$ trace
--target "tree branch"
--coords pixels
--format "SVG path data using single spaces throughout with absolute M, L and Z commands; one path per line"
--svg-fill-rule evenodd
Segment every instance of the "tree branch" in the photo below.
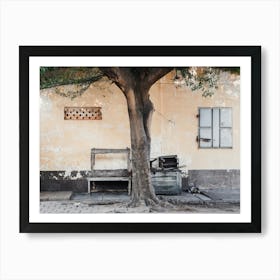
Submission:
M 133 82 L 134 82 L 132 79 L 130 68 L 122 67 L 100 67 L 99 69 L 113 82 L 125 93 L 126 92 L 133 86 Z
M 174 69 L 174 67 L 151 67 L 150 69 L 149 67 L 149 72 L 146 78 L 146 82 L 149 87 L 151 86 L 157 81 L 168 73 Z
M 90 67 L 40 67 L 40 89 L 49 88 L 57 86 L 73 84 L 89 84 L 96 81 L 100 79 L 103 75 L 98 68 Z

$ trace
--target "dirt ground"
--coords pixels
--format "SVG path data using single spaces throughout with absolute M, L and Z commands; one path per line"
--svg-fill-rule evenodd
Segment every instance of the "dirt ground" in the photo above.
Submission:
M 129 202 L 130 198 L 126 193 L 114 194 L 106 194 L 102 193 L 94 194 L 75 194 L 69 200 L 41 201 L 40 204 L 40 212 L 43 213 L 178 213 L 234 213 L 240 213 L 239 193 L 235 191 L 228 195 L 216 195 L 211 198 L 198 194 L 182 193 L 182 195 L 174 196 L 159 196 L 170 203 L 167 202 L 166 207 L 148 207 L 144 205 L 133 208 L 127 206 Z

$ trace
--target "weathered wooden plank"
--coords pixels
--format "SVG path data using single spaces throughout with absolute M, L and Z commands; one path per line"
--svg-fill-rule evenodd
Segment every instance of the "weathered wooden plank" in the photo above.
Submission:
M 131 179 L 128 177 L 90 177 L 86 179 L 89 181 L 127 181 Z
M 93 170 L 95 165 L 95 153 L 91 153 L 91 170 Z
M 91 148 L 91 153 L 96 154 L 101 154 L 116 153 L 129 153 L 130 149 L 129 148 L 121 149 L 105 149 L 97 148 L 93 148 L 92 150 Z
M 113 170 L 109 169 L 111 170 L 92 170 L 88 176 L 89 177 L 127 177 L 131 175 L 127 169 L 115 169 L 117 170 L 111 169 Z
M 130 153 L 130 149 L 127 148 L 127 167 L 128 171 L 131 171 L 131 166 Z

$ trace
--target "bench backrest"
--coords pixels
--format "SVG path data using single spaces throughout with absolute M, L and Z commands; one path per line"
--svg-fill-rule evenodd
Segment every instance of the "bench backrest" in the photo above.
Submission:
M 121 149 L 110 149 L 96 148 L 92 148 L 91 151 L 91 170 L 94 170 L 95 162 L 95 156 L 98 154 L 126 154 L 127 156 L 127 170 L 130 171 L 131 169 L 130 153 L 130 149 L 129 148 Z

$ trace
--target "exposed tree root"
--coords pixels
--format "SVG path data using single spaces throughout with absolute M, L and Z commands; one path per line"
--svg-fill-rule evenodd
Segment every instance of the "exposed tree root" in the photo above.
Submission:
M 133 200 L 127 204 L 128 209 L 129 208 L 144 207 L 148 207 L 150 210 L 150 212 L 165 212 L 190 211 L 194 212 L 195 210 L 187 205 L 182 203 L 177 200 L 167 199 L 163 197 L 154 197 L 156 198 L 152 198 L 140 200 Z

